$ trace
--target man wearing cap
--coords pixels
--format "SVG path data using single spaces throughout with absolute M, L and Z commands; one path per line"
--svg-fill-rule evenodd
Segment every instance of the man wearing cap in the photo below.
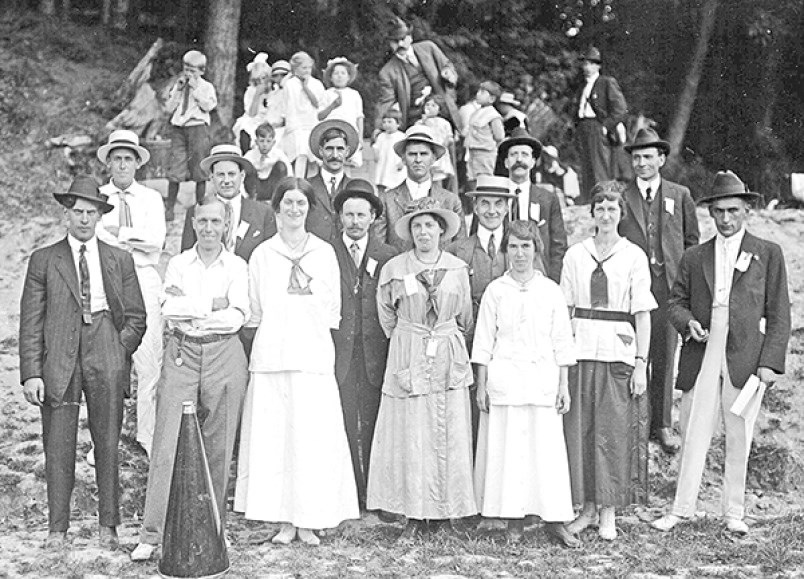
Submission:
M 620 234 L 643 250 L 648 257 L 651 273 L 651 290 L 659 307 L 651 312 L 651 336 L 648 366 L 650 371 L 649 390 L 651 413 L 651 436 L 657 440 L 666 452 L 673 453 L 678 451 L 679 445 L 672 433 L 672 418 L 674 363 L 678 335 L 667 319 L 667 307 L 671 289 L 675 280 L 679 261 L 684 251 L 699 243 L 699 231 L 695 205 L 688 188 L 662 178 L 660 172 L 670 151 L 669 143 L 661 139 L 653 129 L 639 129 L 633 142 L 623 147 L 631 156 L 636 178 L 629 183 L 625 193 L 626 210 L 619 226 Z
M 786 270 L 782 249 L 776 244 L 753 236 L 745 227 L 751 204 L 760 196 L 749 191 L 733 172 L 718 172 L 711 190 L 702 202 L 707 203 L 718 233 L 713 239 L 684 251 L 669 303 L 669 320 L 684 338 L 676 385 L 683 393 L 681 406 L 682 446 L 677 489 L 670 513 L 653 522 L 655 528 L 668 531 L 681 521 L 694 515 L 699 488 L 711 438 L 723 415 L 726 441 L 723 498 L 723 513 L 728 531 L 743 535 L 749 531 L 744 521 L 745 479 L 754 426 L 766 385 L 771 386 L 785 369 L 785 357 L 791 326 Z
M 333 205 L 339 216 L 343 233 L 333 243 L 341 274 L 341 320 L 339 329 L 333 332 L 336 355 L 335 371 L 339 387 L 345 426 L 350 448 L 360 507 L 366 509 L 366 488 L 372 441 L 379 406 L 388 350 L 388 340 L 379 323 L 376 298 L 377 284 L 382 266 L 397 253 L 392 247 L 380 242 L 369 235 L 371 225 L 382 211 L 382 206 L 370 182 L 355 178 L 334 198 Z
M 410 204 L 425 197 L 434 198 L 441 208 L 453 211 L 461 218 L 460 227 L 454 239 L 466 238 L 466 229 L 461 202 L 457 195 L 443 188 L 431 180 L 431 168 L 434 162 L 446 153 L 446 148 L 435 140 L 428 126 L 416 125 L 407 130 L 405 138 L 394 145 L 394 151 L 402 160 L 406 168 L 406 180 L 396 188 L 384 191 L 380 196 L 384 209 L 375 222 L 375 235 L 381 241 L 395 247 L 398 252 L 406 251 L 412 248 L 412 241 L 400 238 L 396 233 L 394 224 L 404 216 Z M 443 239 L 446 244 L 453 239 Z
M 137 134 L 128 130 L 117 130 L 110 134 L 107 143 L 98 148 L 97 158 L 108 167 L 111 177 L 110 182 L 100 188 L 100 192 L 108 197 L 112 210 L 101 216 L 96 231 L 99 240 L 129 252 L 133 257 L 147 314 L 147 328 L 141 344 L 133 356 L 133 363 L 137 378 L 136 406 L 137 424 L 137 441 L 150 456 L 154 430 L 156 385 L 159 378 L 162 360 L 162 325 L 159 303 L 161 280 L 157 269 L 166 234 L 163 200 L 160 193 L 137 182 L 135 176 L 136 170 L 147 163 L 150 157 L 148 150 L 141 146 Z
M 344 169 L 346 161 L 352 156 L 357 149 L 359 141 L 357 130 L 349 122 L 335 119 L 322 121 L 314 127 L 309 138 L 309 148 L 322 164 L 318 174 L 308 180 L 316 195 L 316 204 L 309 208 L 306 224 L 307 231 L 330 243 L 334 242 L 340 234 L 340 222 L 337 211 L 334 207 L 333 202 L 338 193 L 344 190 L 350 180 L 346 175 Z
M 247 383 L 247 361 L 238 333 L 250 315 L 248 291 L 248 269 L 244 259 L 225 249 L 223 241 L 227 223 L 226 203 L 219 197 L 207 196 L 196 206 L 192 222 L 198 241 L 193 247 L 172 258 L 168 264 L 161 298 L 163 315 L 169 329 L 157 402 L 157 420 L 139 543 L 131 555 L 133 561 L 148 560 L 162 541 L 180 426 L 183 403 L 188 400 L 196 402 L 201 419 L 201 433 L 208 462 L 210 478 L 221 521 L 225 523 L 226 499 L 232 455 Z
M 253 169 L 249 162 L 241 155 L 239 147 L 229 144 L 221 144 L 212 148 L 210 155 L 201 161 L 201 168 L 210 175 L 212 193 L 225 203 L 228 225 L 224 233 L 224 244 L 225 248 L 248 261 L 254 249 L 262 242 L 276 233 L 276 222 L 272 211 L 268 205 L 245 197 L 243 186 L 245 171 Z M 189 249 L 197 242 L 197 235 L 193 223 L 195 207 L 190 207 L 187 211 L 181 244 L 181 251 Z
M 518 128 L 513 131 L 512 136 L 504 140 L 499 146 L 498 153 L 509 175 L 508 188 L 512 195 L 509 215 L 511 220 L 526 220 L 538 229 L 543 245 L 542 261 L 546 275 L 558 284 L 560 278 L 564 255 L 567 249 L 567 236 L 559 199 L 555 192 L 531 182 L 531 172 L 542 150 L 542 144 L 525 130 Z
M 503 125 L 506 136 L 511 136 L 512 131 L 516 128 L 521 128 L 525 130 L 529 130 L 527 114 L 517 108 L 522 104 L 515 98 L 514 94 L 508 91 L 503 91 L 496 103 L 496 107 L 502 116 L 503 120 Z
M 593 46 L 582 57 L 582 70 L 585 83 L 578 95 L 578 106 L 574 111 L 577 127 L 577 141 L 581 162 L 581 194 L 578 203 L 588 203 L 590 189 L 598 182 L 611 180 L 616 176 L 613 172 L 612 148 L 622 145 L 624 140 L 623 129 L 618 128 L 624 119 L 627 112 L 627 104 L 617 81 L 612 77 L 599 74 L 602 60 L 600 51 Z
M 375 131 L 379 132 L 382 122 L 383 114 L 396 103 L 401 113 L 401 129 L 411 127 L 422 115 L 423 99 L 433 92 L 444 97 L 446 115 L 460 132 L 461 122 L 456 103 L 455 93 L 458 77 L 454 66 L 439 47 L 431 41 L 412 42 L 412 29 L 404 22 L 397 18 L 392 24 L 389 31 L 389 41 L 393 56 L 381 69 L 379 75 L 380 84 L 375 125 Z
M 64 208 L 67 236 L 54 244 L 35 251 L 29 261 L 21 301 L 19 346 L 21 383 L 26 401 L 41 408 L 48 503 L 49 534 L 44 547 L 56 550 L 66 546 L 74 478 L 78 421 L 82 391 L 87 404 L 89 427 L 95 451 L 99 507 L 100 545 L 113 550 L 118 546 L 116 526 L 120 524 L 118 450 L 123 414 L 123 399 L 129 394 L 131 357 L 138 347 L 146 330 L 146 313 L 132 256 L 127 252 L 100 241 L 96 235 L 96 226 L 102 215 L 113 209 L 90 176 L 78 176 L 66 192 L 53 195 Z

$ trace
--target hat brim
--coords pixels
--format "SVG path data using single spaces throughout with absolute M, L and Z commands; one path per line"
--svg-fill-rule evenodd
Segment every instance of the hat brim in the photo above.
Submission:
M 641 143 L 635 143 L 624 145 L 623 148 L 626 152 L 630 153 L 635 150 L 650 148 L 656 148 L 666 155 L 669 155 L 671 148 L 669 142 L 662 140 L 658 140 L 656 141 Z
M 447 226 L 446 231 L 441 235 L 442 239 L 450 240 L 457 234 L 460 228 L 460 223 L 461 217 L 454 212 L 450 210 L 439 208 L 430 208 L 414 211 L 404 215 L 395 223 L 394 228 L 396 235 L 400 238 L 407 241 L 411 241 L 410 228 L 410 223 L 414 217 L 426 214 L 433 214 L 438 215 L 443 218 Z
M 114 207 L 114 206 L 95 197 L 92 197 L 79 192 L 57 192 L 52 194 L 58 203 L 67 208 L 65 204 L 65 199 L 71 197 L 78 199 L 82 199 L 91 202 L 97 206 L 102 214 L 109 213 Z
M 477 190 L 465 192 L 465 196 L 473 198 L 484 197 L 495 197 L 499 198 L 512 199 L 516 198 L 515 194 L 509 190 L 501 191 L 503 190 L 496 190 L 492 191 L 486 190 Z
M 326 84 L 331 86 L 332 82 L 331 79 L 335 66 L 344 66 L 347 70 L 349 79 L 348 82 L 349 85 L 354 82 L 357 77 L 357 65 L 349 61 L 338 61 L 327 66 L 323 75 Z
M 311 152 L 314 156 L 320 160 L 322 159 L 320 152 L 320 140 L 324 133 L 333 128 L 342 130 L 346 136 L 346 143 L 350 150 L 347 159 L 351 158 L 357 151 L 359 143 L 359 136 L 354 126 L 349 122 L 337 119 L 322 121 L 313 128 L 308 139 L 308 145 Z
M 498 157 L 502 158 L 506 157 L 510 148 L 514 146 L 522 145 L 526 145 L 531 147 L 533 151 L 533 157 L 538 158 L 541 154 L 543 147 L 542 143 L 537 139 L 533 137 L 528 137 L 522 136 L 520 137 L 513 137 L 503 140 L 498 147 Z
M 100 146 L 97 151 L 97 157 L 102 163 L 106 164 L 108 161 L 108 156 L 113 149 L 128 149 L 134 152 L 138 155 L 141 164 L 146 164 L 150 159 L 150 152 L 144 147 L 132 143 L 122 142 L 115 142 L 113 143 L 108 143 Z
M 219 154 L 217 155 L 212 155 L 202 160 L 199 164 L 202 170 L 210 176 L 212 173 L 212 166 L 216 163 L 223 161 L 232 161 L 239 165 L 242 171 L 247 172 L 253 170 L 253 165 L 246 159 L 244 157 L 232 154 Z
M 422 143 L 427 144 L 433 147 L 436 159 L 440 159 L 446 152 L 446 147 L 439 143 L 431 139 L 426 138 L 424 137 L 414 136 L 411 138 L 406 138 L 394 144 L 393 149 L 397 156 L 404 159 L 405 153 L 405 149 L 409 143 Z
M 697 204 L 702 205 L 707 205 L 717 200 L 729 198 L 740 198 L 749 201 L 758 201 L 762 195 L 758 192 L 746 191 L 741 192 L 737 192 L 719 193 L 702 198 L 697 201 Z
M 345 202 L 350 199 L 355 198 L 363 199 L 369 202 L 375 213 L 375 217 L 380 217 L 383 212 L 383 205 L 379 198 L 371 192 L 360 189 L 348 189 L 348 183 L 345 189 L 337 194 L 333 200 L 333 206 L 337 214 L 340 213 Z

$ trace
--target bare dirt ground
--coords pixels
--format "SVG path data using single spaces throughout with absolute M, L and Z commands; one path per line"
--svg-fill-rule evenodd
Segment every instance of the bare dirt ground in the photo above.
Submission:
M 550 544 L 539 525 L 528 527 L 524 544 L 511 546 L 499 532 L 479 532 L 468 524 L 462 537 L 434 535 L 408 549 L 394 545 L 402 526 L 381 523 L 373 515 L 326 533 L 318 549 L 273 546 L 269 540 L 277 527 L 245 520 L 229 512 L 230 557 L 233 577 L 643 577 L 804 577 L 804 475 L 802 454 L 804 409 L 804 306 L 801 295 L 804 278 L 804 211 L 788 209 L 755 213 L 748 229 L 783 245 L 787 261 L 794 319 L 786 377 L 767 394 L 757 428 L 748 481 L 748 520 L 752 530 L 745 540 L 725 534 L 719 512 L 723 443 L 719 434 L 710 453 L 702 488 L 699 518 L 664 536 L 645 524 L 666 509 L 675 487 L 678 460 L 651 446 L 651 497 L 647 507 L 627 510 L 618 520 L 619 539 L 612 543 L 602 542 L 592 530 L 583 535 L 583 548 L 571 552 Z M 96 489 L 93 470 L 82 460 L 90 445 L 85 423 L 80 430 L 70 552 L 48 553 L 40 548 L 48 528 L 39 411 L 24 402 L 19 385 L 17 339 L 21 288 L 28 257 L 33 250 L 58 239 L 64 233 L 51 191 L 69 184 L 69 169 L 61 152 L 44 148 L 46 138 L 65 133 L 95 133 L 108 117 L 101 105 L 135 63 L 143 47 L 76 26 L 56 27 L 32 18 L 0 17 L 0 133 L 13 139 L 0 139 L 0 401 L 0 577 L 152 577 L 158 572 L 155 563 L 133 565 L 127 556 L 136 543 L 147 477 L 147 460 L 133 442 L 134 419 L 129 405 L 121 446 L 122 548 L 114 554 L 97 549 Z M 573 242 L 591 234 L 587 209 L 569 208 L 564 214 Z M 180 213 L 170 228 L 163 263 L 177 251 L 182 218 Z M 708 215 L 699 210 L 704 240 L 714 233 Z M 189 204 L 191 192 L 185 191 L 180 200 Z

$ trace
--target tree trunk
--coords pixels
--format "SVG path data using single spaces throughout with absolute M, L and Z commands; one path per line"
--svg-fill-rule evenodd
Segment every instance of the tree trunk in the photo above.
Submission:
M 111 22 L 112 14 L 112 0 L 102 0 L 101 21 L 104 26 L 109 26 Z
M 716 20 L 715 15 L 720 0 L 704 0 L 700 16 L 700 26 L 693 56 L 685 80 L 684 87 L 678 101 L 675 113 L 668 132 L 668 141 L 671 147 L 670 164 L 677 164 L 678 157 L 693 109 L 708 50 L 710 40 Z
M 112 14 L 112 20 L 111 24 L 113 28 L 120 31 L 124 31 L 128 29 L 128 25 L 130 6 L 130 0 L 114 0 L 112 3 L 113 7 Z
M 56 0 L 40 0 L 39 5 L 41 13 L 47 16 L 56 16 Z
M 241 0 L 210 0 L 206 31 L 205 46 L 208 59 L 207 75 L 208 79 L 216 88 L 218 99 L 217 111 L 221 121 L 226 126 L 231 126 L 234 106 L 234 94 L 241 7 Z

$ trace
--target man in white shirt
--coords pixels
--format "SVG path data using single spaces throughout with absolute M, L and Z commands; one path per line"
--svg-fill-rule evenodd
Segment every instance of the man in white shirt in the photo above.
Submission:
M 108 196 L 112 210 L 101 217 L 96 229 L 98 239 L 130 253 L 133 257 L 147 314 L 147 328 L 143 341 L 133 357 L 133 364 L 137 379 L 136 402 L 137 426 L 137 441 L 150 456 L 155 421 L 156 389 L 162 362 L 162 325 L 159 300 L 161 289 L 161 279 L 157 270 L 166 234 L 163 200 L 160 193 L 137 182 L 135 176 L 136 170 L 147 163 L 150 157 L 148 150 L 141 146 L 137 134 L 128 130 L 116 130 L 109 135 L 107 143 L 98 148 L 97 158 L 108 167 L 111 177 L 110 182 L 100 188 L 100 192 Z M 88 462 L 94 463 L 94 456 L 88 455 Z
M 751 203 L 758 199 L 733 172 L 717 173 L 711 192 L 701 201 L 709 204 L 709 212 L 715 223 L 717 236 L 684 252 L 669 303 L 669 320 L 684 339 L 680 357 L 676 388 L 683 391 L 681 410 L 682 445 L 677 489 L 671 512 L 653 523 L 653 527 L 666 532 L 695 514 L 698 492 L 712 436 L 723 417 L 726 443 L 723 491 L 723 513 L 728 531 L 744 536 L 749 530 L 745 522 L 745 480 L 754 427 L 766 385 L 770 387 L 785 370 L 785 359 L 791 324 L 786 268 L 781 248 L 775 243 L 755 237 L 744 229 Z M 734 407 L 742 398 L 747 400 L 742 409 Z
M 227 222 L 225 205 L 219 198 L 209 196 L 197 205 L 193 223 L 198 241 L 194 247 L 172 258 L 168 265 L 162 297 L 162 312 L 171 334 L 166 345 L 162 374 L 163 384 L 157 403 L 157 423 L 139 544 L 130 557 L 136 561 L 148 560 L 162 539 L 183 404 L 185 400 L 197 401 L 199 415 L 203 417 L 201 430 L 218 508 L 224 525 L 229 471 L 247 380 L 247 360 L 237 333 L 250 316 L 247 264 L 243 259 L 224 249 L 222 241 Z

